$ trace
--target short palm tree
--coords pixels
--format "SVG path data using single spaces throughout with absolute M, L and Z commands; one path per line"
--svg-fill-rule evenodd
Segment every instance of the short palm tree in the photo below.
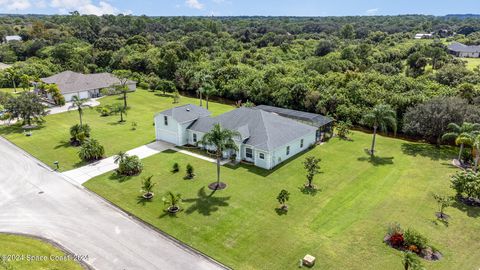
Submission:
M 168 205 L 167 211 L 174 212 L 176 212 L 180 210 L 179 205 L 182 200 L 181 195 L 182 194 L 174 194 L 173 192 L 169 191 L 166 194 L 166 196 L 162 198 L 162 202 L 163 201 L 165 205 Z
M 210 82 L 208 82 L 202 87 L 203 89 L 203 94 L 205 95 L 206 107 L 207 111 L 209 108 L 209 97 L 216 93 L 216 89 L 214 84 Z
M 125 160 L 126 157 L 128 157 L 128 154 L 126 152 L 120 151 L 114 158 L 114 163 L 117 164 L 118 164 Z
M 154 194 L 153 194 L 152 190 L 156 183 L 152 183 L 151 179 L 153 178 L 153 174 L 152 176 L 146 177 L 143 179 L 142 184 L 142 192 L 144 192 L 143 197 L 147 199 L 148 199 L 152 198 Z
M 77 110 L 79 114 L 80 125 L 83 125 L 82 119 L 83 113 L 83 108 L 87 107 L 91 107 L 90 105 L 86 104 L 88 101 L 89 100 L 84 98 L 80 98 L 76 95 L 72 97 L 72 105 L 67 109 L 77 109 Z
M 113 105 L 112 110 L 115 114 L 120 114 L 120 119 L 119 121 L 120 123 L 125 122 L 124 117 L 122 116 L 127 115 L 127 107 L 119 103 L 120 104 L 117 104 Z
M 397 128 L 396 115 L 395 111 L 388 105 L 380 104 L 382 105 L 377 105 L 368 113 L 364 115 L 362 120 L 363 124 L 373 127 L 373 136 L 372 143 L 370 151 L 370 155 L 373 156 L 374 155 L 377 130 L 386 131 L 389 126 L 393 129 L 395 134 Z
M 442 136 L 442 140 L 455 140 L 456 145 L 460 145 L 460 149 L 458 159 L 460 162 L 465 145 L 469 145 L 473 142 L 474 132 L 480 131 L 480 124 L 474 123 L 464 122 L 461 126 L 455 123 L 451 123 L 446 127 L 449 131 Z
M 199 143 L 205 147 L 210 146 L 215 148 L 215 153 L 217 162 L 217 179 L 214 190 L 218 189 L 220 186 L 220 162 L 224 151 L 233 150 L 237 151 L 238 147 L 233 139 L 236 137 L 240 137 L 240 132 L 224 129 L 218 123 L 213 126 L 211 131 L 205 134 Z

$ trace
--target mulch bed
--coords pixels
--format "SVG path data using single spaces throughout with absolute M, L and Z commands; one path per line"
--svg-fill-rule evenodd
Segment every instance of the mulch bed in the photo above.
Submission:
M 212 183 L 208 185 L 209 189 L 214 190 L 222 190 L 226 188 L 227 186 L 228 185 L 222 182 L 218 183 L 218 185 L 216 182 Z

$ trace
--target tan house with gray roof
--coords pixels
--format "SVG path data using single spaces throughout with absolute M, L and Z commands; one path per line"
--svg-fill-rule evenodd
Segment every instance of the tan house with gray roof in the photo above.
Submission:
M 41 78 L 41 82 L 48 84 L 56 84 L 67 102 L 72 100 L 73 96 L 77 96 L 81 98 L 95 98 L 101 96 L 101 90 L 105 88 L 111 88 L 121 84 L 120 80 L 112 74 L 108 73 L 84 74 L 71 71 L 65 71 L 58 74 L 45 78 Z M 134 81 L 128 80 L 126 84 L 131 91 L 136 91 L 136 82 Z

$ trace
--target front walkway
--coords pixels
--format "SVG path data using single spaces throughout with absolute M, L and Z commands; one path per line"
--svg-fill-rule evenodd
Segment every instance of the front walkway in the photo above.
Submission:
M 183 154 L 189 155 L 194 157 L 210 162 L 215 163 L 217 162 L 216 159 L 211 158 L 198 154 L 191 152 L 187 150 L 183 150 L 175 147 L 175 148 L 171 149 L 173 150 Z M 230 160 L 226 159 L 220 161 L 220 165 L 222 165 L 222 166 L 230 162 Z
M 114 160 L 114 156 L 112 156 L 79 168 L 64 172 L 61 174 L 76 183 L 80 185 L 95 177 L 118 168 L 118 164 L 115 164 Z M 157 141 L 152 143 L 138 147 L 134 149 L 125 152 L 130 155 L 137 155 L 141 159 L 151 156 L 169 149 L 173 149 L 174 148 L 173 144 L 169 144 L 168 142 Z

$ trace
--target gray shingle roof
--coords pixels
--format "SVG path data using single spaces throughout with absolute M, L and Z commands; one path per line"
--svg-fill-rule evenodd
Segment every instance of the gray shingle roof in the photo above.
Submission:
M 186 122 L 193 121 L 200 118 L 209 116 L 211 113 L 207 110 L 205 108 L 201 107 L 191 104 L 187 104 L 185 105 L 166 110 L 156 114 L 160 114 L 168 116 L 170 116 L 176 121 L 180 123 Z
M 113 75 L 109 73 L 85 74 L 78 73 L 70 71 L 65 71 L 46 78 L 41 78 L 42 82 L 50 84 L 56 84 L 59 88 L 62 94 L 75 93 L 95 89 L 100 89 L 110 87 L 114 85 L 118 85 L 122 82 L 118 78 Z M 131 84 L 136 82 L 128 80 L 127 84 Z
M 330 123 L 334 121 L 332 118 L 318 114 L 300 111 L 271 106 L 265 105 L 260 105 L 253 108 L 258 109 L 278 114 L 278 115 L 302 121 L 308 122 L 312 125 L 317 127 L 321 127 Z
M 259 149 L 269 151 L 285 145 L 292 141 L 308 134 L 316 131 L 316 128 L 272 113 L 257 109 L 246 108 L 242 107 L 213 118 L 210 117 L 200 118 L 192 124 L 189 128 L 191 130 L 205 133 L 211 130 L 214 124 L 218 123 L 224 128 L 232 130 L 237 130 L 241 135 L 243 140 L 246 144 L 251 145 Z
M 448 47 L 449 51 L 460 52 L 473 53 L 480 52 L 480 46 L 470 46 L 457 42 L 452 42 Z

